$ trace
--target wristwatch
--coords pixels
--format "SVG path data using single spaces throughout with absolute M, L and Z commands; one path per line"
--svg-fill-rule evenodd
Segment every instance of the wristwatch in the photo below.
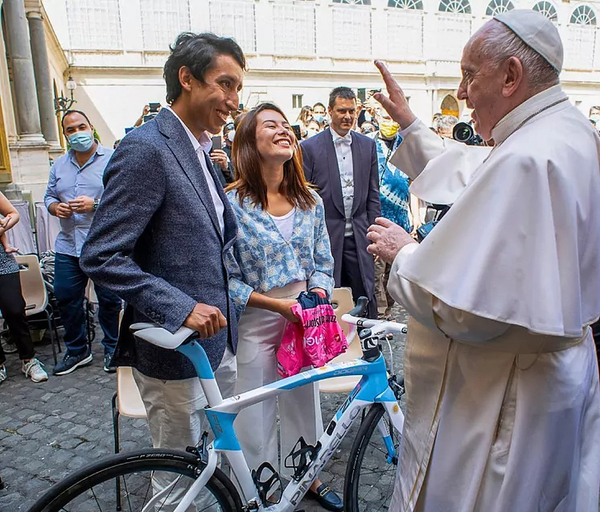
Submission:
M 95 198 L 94 200 L 93 209 L 96 210 L 97 210 L 97 209 L 99 205 L 99 200 L 100 202 L 99 198 Z

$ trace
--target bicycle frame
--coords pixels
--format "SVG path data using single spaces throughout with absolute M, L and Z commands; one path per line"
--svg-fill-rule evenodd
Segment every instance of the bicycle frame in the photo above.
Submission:
M 176 348 L 192 361 L 199 375 L 209 406 L 205 411 L 215 437 L 208 449 L 209 458 L 208 465 L 177 507 L 175 512 L 184 511 L 195 498 L 214 471 L 219 452 L 226 456 L 242 491 L 244 502 L 255 502 L 261 510 L 268 512 L 291 512 L 296 508 L 321 470 L 329 460 L 362 410 L 374 403 L 381 403 L 386 409 L 394 428 L 401 432 L 404 419 L 393 392 L 388 385 L 386 365 L 382 354 L 373 363 L 361 359 L 330 364 L 303 372 L 251 391 L 223 400 L 204 350 L 200 344 L 195 340 Z M 343 375 L 359 375 L 361 379 L 325 429 L 319 440 L 321 446 L 317 456 L 299 480 L 292 479 L 283 492 L 280 502 L 266 507 L 262 503 L 236 435 L 233 424 L 238 412 L 249 406 L 277 396 L 295 388 L 322 380 Z M 388 430 L 380 427 L 388 452 L 388 461 L 397 456 Z M 143 331 L 135 334 L 143 336 Z

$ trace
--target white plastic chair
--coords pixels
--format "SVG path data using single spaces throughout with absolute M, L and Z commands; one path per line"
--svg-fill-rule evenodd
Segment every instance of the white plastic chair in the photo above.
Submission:
M 48 295 L 38 259 L 36 255 L 16 255 L 15 258 L 20 270 L 19 273 L 22 290 L 22 294 L 25 301 L 25 311 L 27 318 L 42 313 L 46 315 L 55 365 L 57 362 L 57 354 L 55 346 L 55 341 L 59 352 L 61 351 L 59 338 L 57 333 L 53 310 L 48 300 Z
M 112 401 L 113 425 L 115 453 L 119 453 L 120 449 L 119 420 L 120 416 L 124 416 L 132 418 L 146 418 L 146 410 L 140 394 L 139 389 L 134 379 L 131 367 L 117 367 L 117 390 L 113 396 Z
M 119 453 L 120 449 L 119 418 L 121 415 L 133 418 L 147 418 L 146 410 L 138 387 L 134 379 L 131 367 L 119 366 L 116 373 L 117 379 L 117 389 L 112 398 L 113 429 L 115 449 L 115 453 Z M 120 327 L 124 312 L 122 309 L 119 316 L 119 325 Z
M 348 288 L 337 288 L 333 290 L 332 301 L 331 301 L 335 311 L 337 320 L 347 337 L 349 336 L 350 329 L 348 325 L 341 320 L 342 315 L 350 311 L 354 306 L 351 290 Z M 343 376 L 325 380 L 319 382 L 319 389 L 321 393 L 348 393 L 352 391 L 361 378 L 360 376 Z M 362 357 L 362 351 L 356 335 L 351 339 L 348 337 L 349 346 L 346 352 L 333 359 L 332 362 L 342 362 L 356 359 Z
M 115 454 L 120 453 L 120 439 L 119 422 L 120 416 L 124 416 L 132 418 L 146 418 L 147 416 L 145 407 L 138 387 L 134 379 L 132 371 L 132 367 L 119 366 L 116 373 L 117 379 L 117 390 L 112 397 L 111 404 L 113 419 L 113 430 Z M 121 510 L 121 480 L 117 478 L 115 481 L 115 488 L 116 510 Z M 119 330 L 123 318 L 124 310 L 122 309 L 119 315 Z

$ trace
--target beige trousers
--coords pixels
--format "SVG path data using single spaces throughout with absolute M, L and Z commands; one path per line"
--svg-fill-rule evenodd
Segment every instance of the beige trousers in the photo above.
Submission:
M 146 409 L 153 447 L 183 450 L 188 446 L 194 446 L 199 442 L 203 431 L 210 430 L 203 409 L 208 403 L 201 386 L 199 378 L 176 380 L 162 380 L 149 377 L 133 368 L 133 375 L 142 397 Z M 236 377 L 236 359 L 228 345 L 219 367 L 215 372 L 215 378 L 224 398 L 233 396 Z M 153 479 L 153 488 L 155 494 L 168 485 L 177 475 L 173 473 L 155 472 Z M 185 493 L 186 489 L 176 487 L 160 510 L 166 512 L 174 510 L 178 502 Z M 206 504 L 207 497 L 203 499 L 201 494 L 195 505 Z M 194 505 L 188 508 L 188 512 L 194 512 L 198 508 Z
M 323 431 L 318 384 L 309 384 L 247 408 L 240 413 L 235 423 L 236 432 L 250 469 L 257 469 L 262 462 L 269 462 L 281 476 L 291 477 L 292 470 L 284 468 L 285 458 L 292 450 L 301 435 L 308 444 L 314 445 Z M 281 315 L 266 310 L 248 307 L 238 323 L 238 377 L 235 389 L 236 395 L 278 380 L 276 353 L 281 341 L 286 321 Z M 270 291 L 267 295 L 278 298 L 296 298 L 300 292 L 306 290 L 306 282 L 292 284 Z M 277 436 L 277 410 L 279 411 L 280 429 L 279 443 Z
M 387 263 L 381 258 L 377 258 L 375 261 L 375 296 L 377 301 L 378 315 L 383 316 L 390 314 L 394 303 L 393 299 L 387 290 L 387 285 L 391 268 L 391 264 Z

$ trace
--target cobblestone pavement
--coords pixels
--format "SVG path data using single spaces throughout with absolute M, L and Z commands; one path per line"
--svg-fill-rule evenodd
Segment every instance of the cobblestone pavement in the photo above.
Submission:
M 21 371 L 17 354 L 7 354 L 7 367 L 9 378 L 0 387 L 0 475 L 6 487 L 0 491 L 0 512 L 27 511 L 36 499 L 54 484 L 70 473 L 98 459 L 114 453 L 112 428 L 111 399 L 116 388 L 116 376 L 102 371 L 102 346 L 94 341 L 94 359 L 92 364 L 63 377 L 50 377 L 48 382 L 35 384 L 26 379 Z M 321 475 L 321 479 L 341 495 L 348 454 L 357 428 L 353 426 L 354 432 L 349 433 Z M 128 451 L 150 447 L 149 432 L 145 420 L 121 417 L 121 451 Z M 323 418 L 326 423 L 345 399 L 341 394 L 322 395 Z M 50 375 L 53 365 L 50 344 L 36 344 L 39 359 L 45 364 Z M 396 372 L 400 374 L 404 341 L 400 337 L 392 342 Z M 305 500 L 300 507 L 309 512 L 322 510 L 314 501 Z M 405 321 L 403 312 L 395 311 L 399 321 Z M 373 510 L 380 508 L 381 504 L 373 501 Z

